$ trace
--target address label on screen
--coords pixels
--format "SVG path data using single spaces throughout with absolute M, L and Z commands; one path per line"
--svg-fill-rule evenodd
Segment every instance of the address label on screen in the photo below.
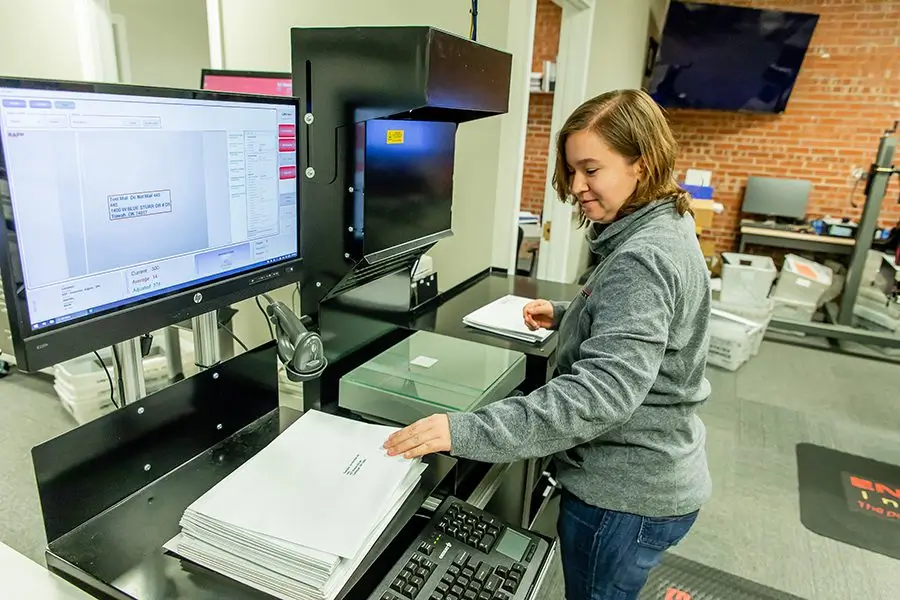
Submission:
M 109 217 L 111 221 L 148 216 L 172 212 L 171 190 L 155 190 L 151 191 L 122 194 L 108 196 Z

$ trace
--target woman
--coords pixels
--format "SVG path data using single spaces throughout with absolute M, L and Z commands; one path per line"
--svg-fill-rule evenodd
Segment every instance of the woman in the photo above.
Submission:
M 449 450 L 455 456 L 496 463 L 554 454 L 563 494 L 558 528 L 568 600 L 635 599 L 664 551 L 685 537 L 712 488 L 704 449 L 705 429 L 695 412 L 711 393 L 704 375 L 707 351 L 710 293 L 707 269 L 696 238 L 689 196 L 676 185 L 673 172 L 677 146 L 662 111 L 644 91 L 628 90 L 607 93 L 585 102 L 570 115 L 558 137 L 554 184 L 561 200 L 576 202 L 599 263 L 581 293 L 568 304 L 536 299 L 523 309 L 528 328 L 550 327 L 559 329 L 557 376 L 527 396 L 508 398 L 471 413 L 430 416 L 392 435 L 384 445 L 390 454 L 412 457 Z

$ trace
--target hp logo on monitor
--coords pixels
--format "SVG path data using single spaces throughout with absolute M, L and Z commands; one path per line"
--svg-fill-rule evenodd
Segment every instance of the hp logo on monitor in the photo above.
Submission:
M 194 293 L 193 300 L 195 304 L 199 304 L 202 300 L 203 298 L 202 294 L 198 292 L 198 293 Z

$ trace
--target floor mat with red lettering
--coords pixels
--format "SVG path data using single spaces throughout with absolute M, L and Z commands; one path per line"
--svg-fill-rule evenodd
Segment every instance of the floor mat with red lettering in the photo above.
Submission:
M 815 533 L 867 550 L 900 559 L 900 466 L 893 465 L 811 444 L 803 443 L 796 446 L 801 519 L 804 526 Z

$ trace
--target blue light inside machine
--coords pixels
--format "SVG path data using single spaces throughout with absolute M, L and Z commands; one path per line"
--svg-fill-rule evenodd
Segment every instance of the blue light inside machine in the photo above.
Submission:
M 449 214 L 451 206 L 456 123 L 441 122 L 373 119 L 361 124 L 357 132 L 357 168 L 355 176 L 354 232 L 357 239 L 363 240 L 368 225 L 369 235 L 364 239 L 367 251 L 384 248 L 433 233 L 442 228 L 449 228 Z M 379 232 L 371 232 L 373 223 L 379 223 Z M 447 214 L 447 223 L 439 217 L 441 210 Z M 390 222 L 392 232 L 384 231 Z

